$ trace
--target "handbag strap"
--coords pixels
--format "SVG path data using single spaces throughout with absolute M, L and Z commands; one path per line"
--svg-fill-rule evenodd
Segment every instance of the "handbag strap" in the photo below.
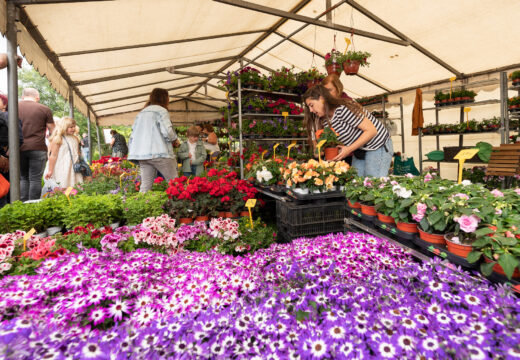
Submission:
M 73 164 L 75 163 L 71 150 L 70 146 L 67 140 L 63 135 L 62 138 L 64 141 L 65 139 L 66 144 L 67 142 L 67 148 L 68 146 L 70 156 Z M 78 160 L 79 162 L 79 157 Z

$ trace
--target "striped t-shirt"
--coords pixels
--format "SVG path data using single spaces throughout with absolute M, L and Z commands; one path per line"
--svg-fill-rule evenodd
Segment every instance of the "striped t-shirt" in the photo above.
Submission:
M 337 107 L 331 120 L 332 127 L 338 135 L 338 140 L 342 142 L 345 146 L 349 146 L 359 138 L 363 132 L 358 126 L 362 122 L 364 118 L 355 116 L 346 106 L 342 105 Z M 360 148 L 364 150 L 376 150 L 383 146 L 390 136 L 383 124 L 365 110 L 363 110 L 365 116 L 372 122 L 378 132 L 375 137 Z M 328 122 L 324 121 L 324 126 L 328 126 Z

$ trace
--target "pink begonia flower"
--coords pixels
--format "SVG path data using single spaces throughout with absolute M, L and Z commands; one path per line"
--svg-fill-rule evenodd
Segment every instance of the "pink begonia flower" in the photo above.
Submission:
M 515 191 L 517 195 L 520 195 L 520 188 L 517 188 L 513 190 Z
M 397 181 L 393 180 L 389 183 L 394 186 L 399 184 Z M 520 189 L 516 189 L 519 190 L 520 192 Z
M 422 213 L 424 214 L 427 208 L 427 205 L 423 203 L 418 203 L 417 206 L 417 211 Z
M 502 214 L 502 210 L 497 208 L 495 210 L 495 214 L 497 215 L 501 215 Z
M 496 197 L 502 197 L 505 195 L 502 192 L 497 189 L 496 189 L 492 191 L 491 190 L 491 194 L 492 194 Z
M 363 182 L 363 185 L 366 187 L 372 187 L 372 183 L 371 180 L 370 182 L 371 178 L 367 177 L 366 176 Z
M 412 217 L 414 221 L 419 222 L 423 219 L 424 215 L 425 214 L 412 214 Z
M 515 236 L 512 232 L 508 230 L 508 231 L 505 232 L 505 236 L 508 237 L 514 238 Z
M 480 221 L 480 218 L 475 215 L 467 216 L 469 215 L 462 215 L 458 220 L 459 226 L 460 224 L 460 229 L 467 233 L 471 233 L 475 231 L 477 228 Z
M 429 173 L 427 173 L 424 178 L 424 182 L 427 182 L 432 180 L 433 178 L 433 176 Z
M 410 173 L 407 173 L 405 176 L 405 177 L 410 178 L 414 178 L 414 175 Z
M 460 193 L 458 193 L 453 196 L 456 197 L 457 197 L 467 200 L 469 199 L 469 196 L 466 194 Z

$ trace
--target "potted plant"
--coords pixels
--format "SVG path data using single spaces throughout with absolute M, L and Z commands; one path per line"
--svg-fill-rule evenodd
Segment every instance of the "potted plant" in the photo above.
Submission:
M 331 52 L 326 54 L 325 57 L 325 67 L 327 71 L 328 76 L 329 75 L 334 73 L 335 74 L 339 77 L 342 71 L 342 59 L 343 55 L 338 51 L 332 48 Z
M 344 70 L 346 75 L 354 75 L 358 73 L 360 67 L 369 66 L 367 59 L 372 55 L 368 52 L 354 51 L 347 51 L 345 55 L 341 55 L 340 59 Z
M 337 147 L 340 143 L 337 137 L 337 133 L 331 127 L 327 127 L 323 129 L 316 132 L 316 137 L 318 142 L 325 140 L 325 144 L 323 145 L 324 149 L 325 157 L 326 160 L 332 160 L 337 156 L 339 152 L 339 148 Z
M 166 192 L 149 192 L 147 193 L 140 193 L 130 196 L 129 196 L 122 200 L 123 216 L 126 221 L 126 224 L 133 225 L 141 224 L 142 220 L 148 217 L 157 217 L 167 212 L 164 207 L 168 200 Z
M 511 79 L 514 87 L 520 86 L 520 70 L 517 70 L 510 74 Z

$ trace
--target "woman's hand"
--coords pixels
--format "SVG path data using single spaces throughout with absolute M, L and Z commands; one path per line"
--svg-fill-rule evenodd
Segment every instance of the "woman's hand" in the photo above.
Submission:
M 350 153 L 351 152 L 347 146 L 338 145 L 339 151 L 338 155 L 334 158 L 331 160 L 335 161 L 339 161 L 345 159 Z
M 53 170 L 49 169 L 48 170 L 45 176 L 46 181 L 47 180 L 51 178 L 53 173 Z

